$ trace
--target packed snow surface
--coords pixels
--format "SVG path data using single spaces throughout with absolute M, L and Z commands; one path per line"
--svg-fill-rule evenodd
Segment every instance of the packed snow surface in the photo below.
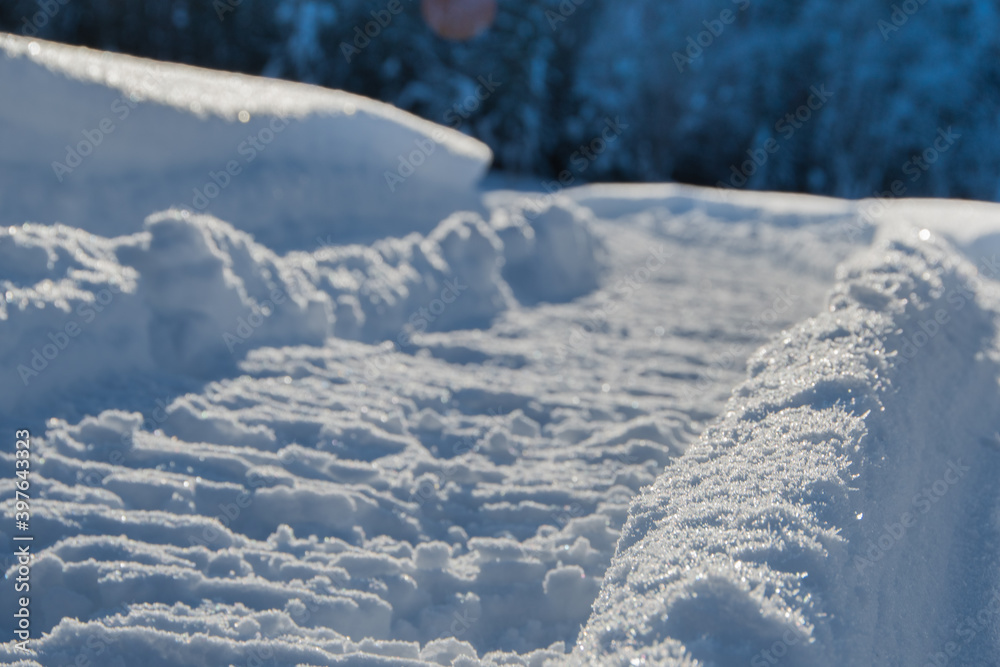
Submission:
M 16 148 L 1 156 L 6 223 L 0 233 L 0 428 L 31 430 L 31 639 L 23 652 L 13 640 L 18 562 L 6 552 L 0 663 L 24 665 L 174 666 L 668 664 L 687 665 L 966 664 L 1000 659 L 994 626 L 999 608 L 1000 499 L 992 489 L 1000 467 L 1000 308 L 997 206 L 953 201 L 852 202 L 803 196 L 713 191 L 672 185 L 579 187 L 560 194 L 473 186 L 488 158 L 476 143 L 452 134 L 412 184 L 438 209 L 391 195 L 380 163 L 438 129 L 366 100 L 297 85 L 210 73 L 2 36 L 0 84 L 48 92 L 52 116 L 4 102 L 0 136 Z M 144 105 L 173 129 L 158 139 L 155 120 L 135 123 L 131 140 L 95 147 L 88 185 L 60 186 L 47 161 L 92 113 L 129 91 L 115 82 L 149 71 L 166 79 L 143 90 Z M 275 136 L 269 170 L 246 180 L 233 176 L 229 205 L 203 212 L 170 194 L 231 151 L 244 110 L 252 118 L 302 114 L 301 134 Z M 0 544 L 14 544 L 14 444 L 2 450 Z M 242 201 L 267 180 L 289 178 L 285 167 L 323 179 L 288 198 Z M 309 216 L 340 188 L 325 218 Z

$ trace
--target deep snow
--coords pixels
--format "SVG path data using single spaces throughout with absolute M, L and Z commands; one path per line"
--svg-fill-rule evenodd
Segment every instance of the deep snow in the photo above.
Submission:
M 530 188 L 473 188 L 489 154 L 457 133 L 413 177 L 414 199 L 394 198 L 383 177 L 400 153 L 438 129 L 366 100 L 304 86 L 208 73 L 2 36 L 0 83 L 49 95 L 50 116 L 4 101 L 0 137 L 14 148 L 0 159 L 6 228 L 0 229 L 0 429 L 32 428 L 32 654 L 0 644 L 0 660 L 28 665 L 579 664 L 921 664 L 954 649 L 954 664 L 995 660 L 997 501 L 992 492 L 1000 440 L 996 205 L 957 202 L 856 202 L 789 195 L 721 192 L 677 186 L 590 186 L 550 196 Z M 303 117 L 298 134 L 275 135 L 266 181 L 289 165 L 312 178 L 294 197 L 248 199 L 263 181 L 234 177 L 215 216 L 183 210 L 189 180 L 226 161 L 249 127 L 238 116 L 277 117 L 291 109 Z M 112 132 L 77 171 L 79 185 L 59 186 L 48 162 L 153 67 L 161 78 L 137 102 L 133 135 Z M 13 545 L 14 445 L 3 450 L 0 542 Z M 7 559 L 1 615 L 12 620 L 17 566 Z M 315 150 L 318 139 L 344 146 L 348 139 L 372 151 Z

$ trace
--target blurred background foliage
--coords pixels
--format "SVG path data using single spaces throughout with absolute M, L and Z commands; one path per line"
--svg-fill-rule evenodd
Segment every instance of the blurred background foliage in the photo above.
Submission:
M 888 189 L 901 179 L 908 195 L 1000 200 L 1000 3 L 990 0 L 711 0 L 500 0 L 492 26 L 468 42 L 441 39 L 424 23 L 419 0 L 398 0 L 399 14 L 382 13 L 392 0 L 89 0 L 14 0 L 0 4 L 0 30 L 164 60 L 289 79 L 344 89 L 384 101 L 480 138 L 495 150 L 495 169 L 549 179 L 568 169 L 575 183 L 603 180 L 682 182 L 865 197 Z M 594 159 L 579 160 L 578 148 L 600 136 L 609 118 L 628 127 Z M 832 93 L 804 122 L 777 124 L 809 101 L 816 88 Z M 959 138 L 945 150 L 925 153 L 935 161 L 915 162 L 949 126 Z M 761 160 L 761 149 L 773 138 L 779 147 Z

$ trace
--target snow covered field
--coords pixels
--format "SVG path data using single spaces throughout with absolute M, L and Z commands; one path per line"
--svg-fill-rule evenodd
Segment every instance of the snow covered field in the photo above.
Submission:
M 1000 502 L 994 482 L 1000 472 L 1000 206 L 953 201 L 864 202 L 664 185 L 582 187 L 550 195 L 536 185 L 483 181 L 490 150 L 472 139 L 363 98 L 289 83 L 222 74 L 0 36 L 0 318 L 0 433 L 4 434 L 0 542 L 5 545 L 0 663 L 24 665 L 173 666 L 667 664 L 690 665 L 990 664 L 1000 660 Z M 30 527 L 17 528 L 15 430 L 30 430 Z M 14 640 L 23 596 L 30 596 L 28 653 Z M 31 570 L 20 570 L 15 553 L 30 534 Z

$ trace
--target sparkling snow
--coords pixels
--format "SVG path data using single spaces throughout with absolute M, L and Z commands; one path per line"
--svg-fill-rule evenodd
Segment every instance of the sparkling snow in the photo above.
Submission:
M 365 99 L 303 85 L 228 75 L 0 35 L 0 84 L 13 92 L 0 108 L 0 369 L 0 427 L 32 429 L 32 640 L 27 654 L 12 643 L 16 561 L 6 555 L 0 662 L 22 665 L 176 666 L 665 664 L 718 665 L 934 664 L 938 653 L 959 664 L 997 660 L 999 498 L 992 491 L 1000 466 L 999 207 L 954 201 L 865 202 L 665 185 L 580 187 L 556 195 L 480 181 L 490 152 L 478 142 Z M 294 120 L 201 211 L 190 196 L 234 159 L 248 134 L 285 117 Z M 131 111 L 59 185 L 52 166 L 118 103 Z M 13 544 L 14 445 L 2 449 L 0 543 Z M 427 144 L 436 150 L 393 191 L 385 177 Z

